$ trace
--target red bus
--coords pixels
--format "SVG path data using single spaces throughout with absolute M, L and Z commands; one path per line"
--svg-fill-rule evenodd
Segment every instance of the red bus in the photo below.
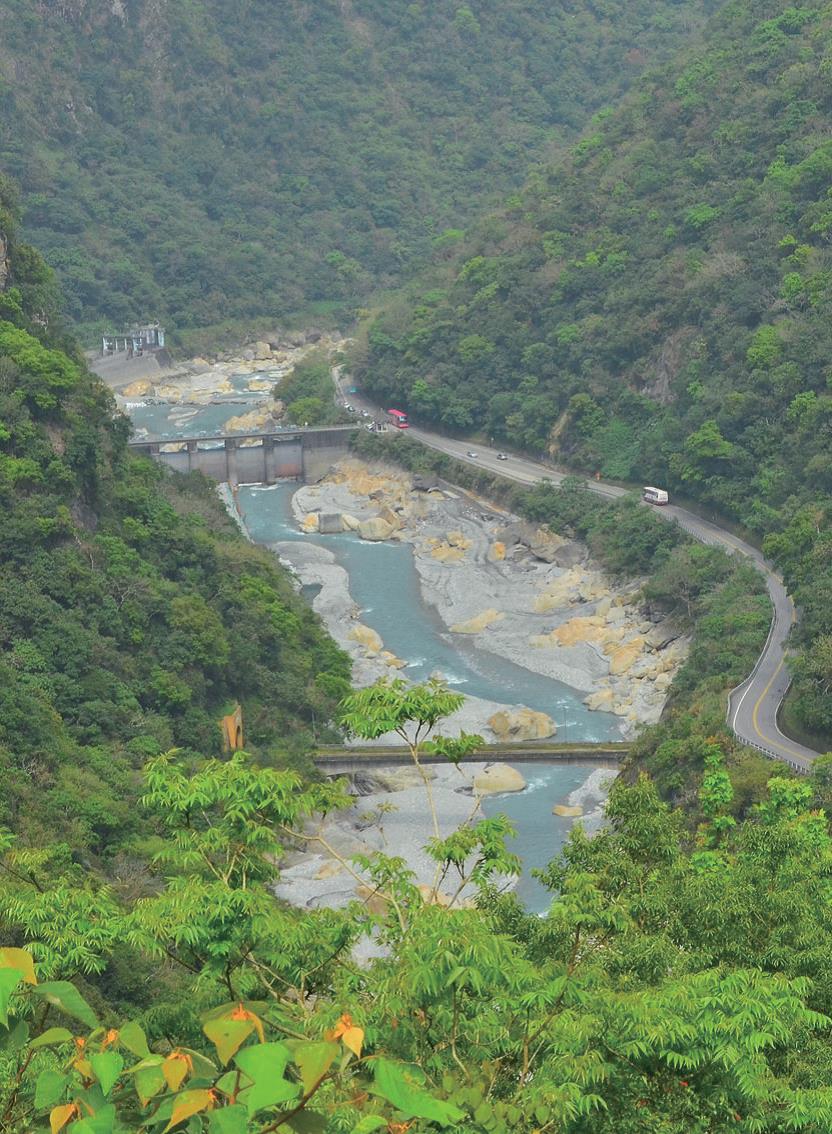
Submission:
M 400 429 L 408 429 L 408 418 L 406 413 L 397 409 L 388 409 L 387 413 L 396 427 Z

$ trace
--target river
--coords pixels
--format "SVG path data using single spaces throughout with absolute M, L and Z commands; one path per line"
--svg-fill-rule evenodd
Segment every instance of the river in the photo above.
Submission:
M 503 704 L 523 704 L 551 715 L 558 723 L 558 739 L 600 741 L 620 738 L 617 717 L 587 710 L 580 692 L 491 653 L 478 649 L 466 636 L 449 634 L 430 605 L 424 602 L 410 546 L 402 543 L 367 543 L 350 533 L 323 536 L 299 533 L 291 511 L 291 499 L 298 486 L 292 481 L 268 487 L 246 486 L 239 488 L 239 506 L 251 539 L 262 544 L 300 540 L 326 546 L 349 575 L 351 595 L 362 610 L 361 620 L 378 632 L 388 649 L 409 663 L 403 672 L 413 680 L 423 680 L 438 670 L 457 691 Z M 484 797 L 483 810 L 487 816 L 503 812 L 514 822 L 517 834 L 511 846 L 524 863 L 516 893 L 532 913 L 547 909 L 551 895 L 530 875 L 530 869 L 544 865 L 562 848 L 574 820 L 554 815 L 551 809 L 584 783 L 594 767 L 552 764 L 517 764 L 528 785 L 523 792 Z M 261 399 L 241 389 L 234 397 L 244 396 L 248 405 L 232 407 L 230 396 L 221 405 L 203 406 L 194 414 L 192 406 L 144 405 L 129 409 L 136 429 L 163 440 L 218 430 L 231 413 L 243 413 Z
M 367 543 L 351 533 L 323 535 L 299 533 L 290 506 L 297 485 L 287 482 L 271 487 L 243 486 L 238 492 L 239 505 L 247 530 L 255 542 L 304 541 L 327 547 L 349 574 L 351 594 L 362 610 L 361 620 L 379 633 L 387 648 L 409 663 L 403 673 L 413 680 L 423 680 L 439 670 L 455 690 L 492 701 L 523 704 L 550 714 L 557 720 L 559 740 L 595 740 L 620 739 L 617 719 L 610 714 L 588 711 L 577 691 L 498 656 L 476 648 L 468 638 L 449 634 L 434 611 L 423 599 L 410 545 L 403 543 Z M 513 820 L 518 834 L 511 847 L 523 861 L 524 871 L 517 888 L 518 897 L 535 913 L 547 908 L 550 896 L 528 871 L 545 864 L 561 849 L 574 820 L 554 815 L 551 808 L 583 784 L 594 768 L 590 766 L 516 763 L 528 784 L 523 792 L 484 797 L 483 810 L 487 816 L 503 812 Z

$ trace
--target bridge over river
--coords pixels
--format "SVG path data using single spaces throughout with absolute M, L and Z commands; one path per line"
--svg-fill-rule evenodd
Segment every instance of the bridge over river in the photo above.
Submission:
M 147 440 L 130 442 L 130 447 L 134 452 L 141 453 L 179 472 L 199 471 L 213 480 L 233 484 L 272 484 L 281 479 L 295 479 L 313 482 L 326 474 L 331 465 L 347 454 L 354 425 L 322 427 L 311 427 L 261 432 L 178 438 L 168 442 Z
M 579 764 L 617 768 L 629 751 L 631 745 L 626 742 L 569 742 L 554 743 L 526 742 L 485 744 L 460 763 L 474 763 L 494 760 L 548 764 Z M 413 763 L 408 750 L 404 745 L 368 745 L 345 747 L 324 747 L 319 749 L 314 759 L 319 770 L 327 775 L 354 775 L 377 766 L 404 765 Z M 419 761 L 424 764 L 448 764 L 447 757 L 423 753 Z

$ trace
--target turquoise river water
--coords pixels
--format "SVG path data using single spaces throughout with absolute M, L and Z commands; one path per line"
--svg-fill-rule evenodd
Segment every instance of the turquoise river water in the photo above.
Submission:
M 409 663 L 404 673 L 413 680 L 423 680 L 438 670 L 457 691 L 504 704 L 520 703 L 548 713 L 557 722 L 559 740 L 602 740 L 619 738 L 615 716 L 586 710 L 580 693 L 493 654 L 477 649 L 469 639 L 448 633 L 433 608 L 424 602 L 411 550 L 408 544 L 367 543 L 348 533 L 327 536 L 307 535 L 297 531 L 291 512 L 291 498 L 298 485 L 288 482 L 272 487 L 242 487 L 239 492 L 240 507 L 249 533 L 256 542 L 267 545 L 278 541 L 303 539 L 327 547 L 349 574 L 351 595 L 362 610 L 361 620 L 378 632 L 387 648 Z M 573 820 L 553 815 L 552 808 L 582 784 L 594 769 L 590 766 L 515 763 L 528 783 L 524 792 L 487 797 L 482 807 L 487 814 L 507 813 L 518 831 L 511 847 L 522 859 L 524 870 L 516 891 L 528 909 L 539 913 L 547 908 L 551 897 L 529 872 L 545 864 L 562 848 Z M 201 407 L 146 405 L 129 408 L 135 427 L 146 435 L 163 440 L 217 433 L 230 415 L 247 412 L 264 397 L 245 390 L 246 377 L 231 378 L 236 391 L 216 404 Z
M 581 701 L 582 694 L 502 658 L 477 648 L 468 640 L 448 633 L 431 606 L 424 603 L 410 545 L 395 543 L 368 543 L 349 533 L 322 536 L 299 533 L 291 513 L 291 498 L 297 486 L 291 482 L 267 488 L 254 486 L 239 488 L 239 506 L 247 529 L 256 542 L 268 545 L 278 541 L 304 540 L 327 547 L 349 574 L 351 595 L 362 609 L 361 620 L 379 633 L 387 648 L 409 663 L 404 673 L 413 680 L 422 680 L 439 670 L 457 691 L 503 703 L 521 703 L 550 714 L 557 722 L 559 739 L 602 740 L 618 738 L 617 718 L 609 714 L 588 711 Z M 573 820 L 553 815 L 552 806 L 580 786 L 594 769 L 590 766 L 516 763 L 528 783 L 524 792 L 488 797 L 483 804 L 486 814 L 506 813 L 518 831 L 511 848 L 521 857 L 525 869 L 516 893 L 528 908 L 538 913 L 548 907 L 550 896 L 528 871 L 545 864 L 561 849 Z

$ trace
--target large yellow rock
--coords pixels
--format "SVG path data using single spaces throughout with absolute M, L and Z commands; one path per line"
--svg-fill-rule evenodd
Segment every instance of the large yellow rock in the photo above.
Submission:
M 505 544 L 499 541 L 497 541 L 489 547 L 487 554 L 488 561 L 494 563 L 503 561 L 505 559 L 506 551 Z
M 553 814 L 563 817 L 578 817 L 583 814 L 582 807 L 575 805 L 569 805 L 555 804 L 552 809 Z
M 268 406 L 264 406 L 231 417 L 227 420 L 224 427 L 227 432 L 252 432 L 267 429 L 274 423 L 272 408 Z
M 450 630 L 455 633 L 474 634 L 482 631 L 492 624 L 505 619 L 505 614 L 494 609 L 488 609 L 465 621 L 451 625 Z
M 636 661 L 643 655 L 645 643 L 643 637 L 638 636 L 630 641 L 613 648 L 610 653 L 610 673 L 617 676 L 628 672 Z
M 359 622 L 352 627 L 348 634 L 348 638 L 357 642 L 366 649 L 367 653 L 373 656 L 379 654 L 383 648 L 383 642 L 379 634 L 373 629 Z
M 143 397 L 150 394 L 153 388 L 151 380 L 145 379 L 141 379 L 133 382 L 126 386 L 122 392 L 123 396 L 130 398 L 135 397 Z
M 441 543 L 431 549 L 430 553 L 433 558 L 444 563 L 458 563 L 464 559 L 464 550 L 450 546 L 446 543 Z
M 602 624 L 603 620 L 595 616 L 581 618 L 573 618 L 557 627 L 552 632 L 552 636 L 561 646 L 572 646 L 580 643 L 595 642 L 602 642 L 608 633 Z
M 306 533 L 310 533 L 318 531 L 320 523 L 320 517 L 318 513 L 308 513 L 303 519 L 301 526 L 302 531 Z
M 491 716 L 486 722 L 499 741 L 516 741 L 542 739 L 553 736 L 557 730 L 555 722 L 545 713 L 525 708 L 500 710 Z
M 466 550 L 470 547 L 472 543 L 471 539 L 467 538 L 461 531 L 449 531 L 446 536 L 446 542 L 451 547 Z
M 266 360 L 270 359 L 272 354 L 270 344 L 265 341 L 259 341 L 255 343 L 254 350 L 256 360 Z
M 365 520 L 360 521 L 358 531 L 361 539 L 369 541 L 382 541 L 388 539 L 394 530 L 387 520 L 380 516 L 375 516 Z
M 590 710 L 599 711 L 611 711 L 614 699 L 613 691 L 609 688 L 603 688 L 594 691 L 584 698 L 584 702 Z
M 490 764 L 481 772 L 475 775 L 472 782 L 475 793 L 483 795 L 522 791 L 526 786 L 526 781 L 519 771 L 509 765 L 501 763 Z
M 568 606 L 572 598 L 576 595 L 578 586 L 584 576 L 582 569 L 578 567 L 568 571 L 549 582 L 543 591 L 534 599 L 533 610 L 538 613 L 547 613 Z
M 156 395 L 170 402 L 178 402 L 182 400 L 183 395 L 183 391 L 180 387 L 172 385 L 163 385 L 156 387 Z

